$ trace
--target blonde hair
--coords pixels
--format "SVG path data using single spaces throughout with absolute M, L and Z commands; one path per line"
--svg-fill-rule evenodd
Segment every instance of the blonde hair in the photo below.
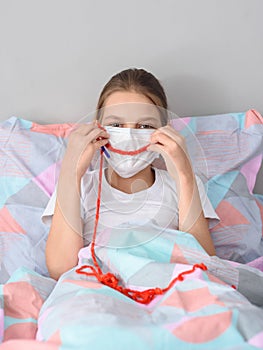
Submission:
M 106 100 L 112 93 L 122 91 L 130 91 L 138 93 L 143 95 L 150 99 L 153 104 L 160 107 L 162 125 L 166 125 L 168 119 L 166 109 L 167 111 L 167 98 L 164 90 L 158 79 L 154 75 L 148 72 L 143 69 L 131 68 L 122 71 L 111 77 L 101 92 L 97 105 L 97 112 L 96 119 L 100 121 L 101 110 L 104 106 Z

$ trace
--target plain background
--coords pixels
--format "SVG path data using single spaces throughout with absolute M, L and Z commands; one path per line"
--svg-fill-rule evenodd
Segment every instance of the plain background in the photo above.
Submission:
M 78 121 L 95 110 L 98 97 L 102 88 L 112 75 L 126 68 L 135 67 L 151 71 L 162 83 L 167 93 L 170 110 L 180 116 L 219 114 L 230 112 L 239 112 L 254 108 L 263 114 L 263 0 L 112 0 L 0 0 L 0 121 L 15 116 L 41 123 L 57 123 Z M 257 191 L 263 192 L 263 179 L 258 178 Z

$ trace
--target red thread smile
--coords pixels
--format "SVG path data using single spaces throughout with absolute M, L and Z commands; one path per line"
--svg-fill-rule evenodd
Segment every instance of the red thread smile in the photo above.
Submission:
M 130 156 L 136 155 L 143 152 L 147 150 L 147 148 L 151 145 L 149 144 L 139 149 L 131 151 L 128 151 L 114 148 L 109 142 L 105 147 L 107 147 L 109 150 L 118 154 L 125 155 L 132 155 Z

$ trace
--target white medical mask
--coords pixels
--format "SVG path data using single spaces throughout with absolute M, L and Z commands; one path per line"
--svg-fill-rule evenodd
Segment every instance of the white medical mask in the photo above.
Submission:
M 145 151 L 141 153 L 133 155 L 125 155 L 119 154 L 108 149 L 108 153 L 110 154 L 110 158 L 106 157 L 105 152 L 104 154 L 109 164 L 118 175 L 124 178 L 128 178 L 133 176 L 145 168 L 152 163 L 154 159 L 159 157 L 158 153 L 150 151 Z M 150 143 L 150 135 L 156 130 L 152 129 L 146 129 L 122 128 L 107 126 L 105 126 L 106 131 L 110 134 L 109 142 L 113 148 L 125 151 L 134 151 L 142 148 Z

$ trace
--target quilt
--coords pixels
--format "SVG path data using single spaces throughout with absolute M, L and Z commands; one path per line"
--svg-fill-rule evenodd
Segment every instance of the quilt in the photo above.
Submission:
M 95 247 L 96 256 L 103 273 L 111 272 L 118 276 L 122 285 L 131 289 L 141 291 L 156 287 L 165 288 L 174 278 L 179 277 L 169 290 L 144 305 L 101 283 L 93 276 L 82 275 L 76 272 L 77 267 L 93 264 L 90 246 L 80 250 L 78 266 L 63 274 L 57 282 L 25 268 L 18 269 L 6 284 L 2 285 L 0 291 L 0 334 L 3 341 L 0 349 L 125 349 L 249 349 L 259 349 L 263 347 L 263 297 L 262 293 L 263 273 L 257 269 L 218 258 L 208 256 L 192 235 L 177 230 L 166 230 L 159 235 L 154 235 L 155 227 L 132 233 L 133 243 L 137 235 L 140 242 L 145 239 L 143 244 L 129 245 L 131 231 L 121 237 L 118 248 L 112 248 L 112 244 Z M 244 278 L 248 274 L 249 279 Z

